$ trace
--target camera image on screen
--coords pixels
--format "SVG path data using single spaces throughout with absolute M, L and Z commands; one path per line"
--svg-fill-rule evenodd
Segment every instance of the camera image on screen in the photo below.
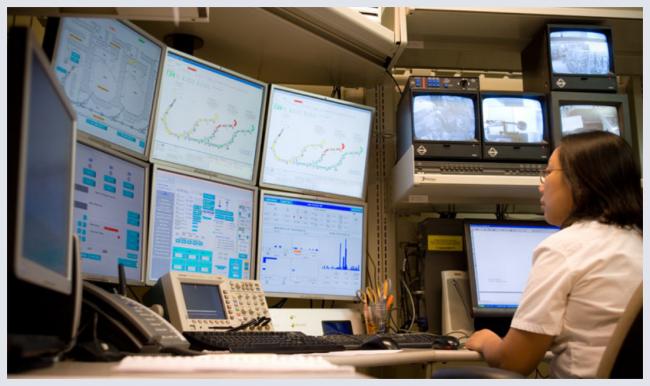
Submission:
M 609 73 L 610 69 L 610 64 L 609 47 L 606 35 L 600 32 L 578 31 L 555 31 L 550 33 L 550 51 L 552 71 L 557 74 L 576 74 L 605 75 Z
M 476 117 L 473 99 L 467 96 L 445 95 L 418 95 L 414 97 L 413 110 L 414 134 L 416 139 L 421 140 L 444 141 L 475 141 Z
M 562 136 L 566 135 L 589 131 L 605 131 L 620 135 L 619 120 L 617 108 L 615 106 L 593 105 L 565 105 L 560 107 Z
M 501 97 L 492 97 L 483 99 L 482 103 L 484 139 L 488 142 L 538 143 L 543 141 L 544 126 L 543 122 L 542 103 L 538 100 L 525 98 Z

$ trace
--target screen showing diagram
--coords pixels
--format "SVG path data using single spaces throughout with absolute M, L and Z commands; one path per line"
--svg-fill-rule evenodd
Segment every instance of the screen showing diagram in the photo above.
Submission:
M 250 259 L 252 251 L 254 190 L 242 188 L 155 168 L 151 209 L 152 215 L 149 247 L 150 258 L 147 279 L 147 283 L 154 283 L 158 278 L 171 270 L 187 272 L 222 275 L 234 279 L 250 279 Z
M 263 83 L 251 81 L 189 57 L 168 50 L 162 75 L 151 158 L 170 162 L 249 181 L 253 179 L 265 92 L 265 87 Z
M 274 87 L 272 87 L 267 123 L 263 169 L 261 183 L 267 186 L 281 186 L 290 188 L 362 198 L 364 194 L 364 189 L 369 139 L 373 110 L 369 107 L 354 105 Z
M 81 143 L 77 143 L 76 152 L 74 214 L 74 228 L 81 245 L 80 253 L 82 265 L 82 271 L 85 275 L 110 281 L 117 282 L 118 276 L 118 263 L 125 267 L 126 279 L 141 282 L 143 255 L 143 227 L 145 219 L 144 207 L 146 197 L 145 184 L 146 176 L 144 167 L 117 157 Z
M 63 18 L 59 27 L 59 35 L 54 60 L 54 70 L 77 114 L 77 128 L 82 131 L 125 148 L 144 157 L 151 119 L 158 74 L 161 59 L 162 47 L 130 27 L 126 24 L 114 19 L 72 18 Z

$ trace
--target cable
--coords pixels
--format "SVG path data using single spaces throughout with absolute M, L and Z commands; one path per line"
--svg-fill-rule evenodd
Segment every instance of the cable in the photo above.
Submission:
M 269 307 L 272 308 L 281 308 L 285 305 L 288 300 L 288 298 L 283 298 L 275 304 Z
M 385 71 L 388 75 L 393 81 L 395 85 L 400 96 L 400 98 L 403 94 L 403 92 L 398 83 L 392 74 L 386 69 Z
M 406 283 L 404 279 L 402 279 L 401 282 L 405 289 L 407 294 L 408 294 L 408 299 L 410 300 L 411 308 L 411 319 L 410 324 L 407 330 L 410 331 L 415 321 L 415 305 L 413 299 L 412 294 Z

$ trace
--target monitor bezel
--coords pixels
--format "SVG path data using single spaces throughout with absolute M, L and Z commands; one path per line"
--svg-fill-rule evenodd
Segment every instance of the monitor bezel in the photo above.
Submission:
M 479 307 L 478 300 L 478 289 L 476 283 L 476 274 L 474 266 L 474 258 L 472 246 L 471 229 L 472 225 L 518 226 L 525 227 L 530 227 L 551 228 L 559 230 L 559 228 L 542 221 L 512 220 L 486 220 L 466 219 L 463 224 L 464 228 L 464 239 L 466 252 L 469 281 L 471 304 L 472 313 L 474 317 L 510 317 L 514 315 L 518 307 L 484 308 Z M 533 256 L 530 254 L 531 261 Z
M 262 250 L 260 245 L 262 241 L 263 213 L 263 206 L 264 199 L 267 195 L 272 196 L 293 199 L 303 199 L 309 201 L 313 201 L 351 206 L 357 206 L 363 208 L 363 218 L 362 241 L 360 269 L 360 291 L 365 287 L 366 276 L 365 272 L 367 263 L 367 238 L 368 209 L 366 202 L 360 202 L 355 200 L 335 199 L 328 197 L 308 195 L 283 191 L 260 189 L 258 205 L 258 239 L 256 258 L 256 271 L 255 279 L 260 281 L 261 269 Z M 302 299 L 335 300 L 353 301 L 358 300 L 356 294 L 350 296 L 321 294 L 312 294 L 284 292 L 270 292 L 265 290 L 265 297 L 272 297 Z
M 262 93 L 254 159 L 253 160 L 251 178 L 247 179 L 223 173 L 213 171 L 183 164 L 163 159 L 155 158 L 153 149 L 154 143 L 158 129 L 158 122 L 159 98 L 162 87 L 162 74 L 158 84 L 156 96 L 156 102 L 153 113 L 149 156 L 148 160 L 153 163 L 167 166 L 192 173 L 197 173 L 224 180 L 254 185 L 257 180 L 259 171 L 259 162 L 261 155 L 263 131 L 265 127 L 266 115 L 266 107 L 269 91 L 269 84 L 207 61 L 201 59 L 170 47 L 166 47 L 163 51 L 161 74 L 164 72 L 167 62 L 169 54 L 179 56 L 185 59 L 213 69 L 217 71 L 242 80 L 248 82 L 256 84 L 262 87 Z
M 25 36 L 24 67 L 23 78 L 21 82 L 23 89 L 22 93 L 20 131 L 18 135 L 20 148 L 18 164 L 17 183 L 16 210 L 13 265 L 16 278 L 63 294 L 70 295 L 73 289 L 73 218 L 75 150 L 76 138 L 76 113 L 59 83 L 52 70 L 49 61 L 36 41 L 32 31 L 26 28 Z M 31 76 L 32 66 L 41 66 L 55 93 L 59 98 L 64 110 L 68 114 L 71 124 L 71 142 L 69 170 L 69 201 L 67 225 L 69 237 L 67 241 L 66 252 L 66 274 L 62 275 L 32 261 L 23 254 L 24 215 L 25 201 L 27 151 L 29 136 L 28 130 L 29 124 L 31 84 L 32 80 Z M 38 63 L 33 62 L 34 57 Z
M 615 76 L 615 61 L 613 45 L 612 27 L 593 25 L 565 24 L 548 24 L 546 28 L 547 39 L 548 65 L 548 71 L 551 76 L 566 77 L 582 77 L 605 78 Z M 607 39 L 609 58 L 609 72 L 606 74 L 571 73 L 553 72 L 551 52 L 551 33 L 559 31 L 572 31 L 595 32 L 603 33 Z
M 144 169 L 143 200 L 143 208 L 141 220 L 143 225 L 140 240 L 141 255 L 140 260 L 140 274 L 138 280 L 128 279 L 126 283 L 130 285 L 144 285 L 145 260 L 146 261 L 148 243 L 145 241 L 145 237 L 148 233 L 148 226 L 149 214 L 148 216 L 150 192 L 149 187 L 151 164 L 134 157 L 128 155 L 114 149 L 97 143 L 86 138 L 77 138 L 77 143 L 80 143 L 97 151 L 105 153 L 118 159 L 135 165 Z M 95 274 L 91 274 L 83 272 L 83 260 L 80 260 L 81 265 L 80 269 L 82 278 L 91 281 L 96 281 L 116 284 L 119 283 L 119 276 L 116 271 L 115 277 Z M 81 240 L 79 243 L 81 251 Z
M 268 95 L 266 121 L 264 127 L 264 140 L 262 149 L 262 159 L 260 169 L 259 184 L 260 188 L 280 190 L 309 195 L 313 194 L 334 199 L 354 199 L 364 201 L 366 197 L 367 191 L 366 185 L 368 177 L 370 145 L 375 115 L 375 108 L 347 101 L 324 96 L 275 84 L 271 84 Z M 274 90 L 280 90 L 288 93 L 292 93 L 302 97 L 312 98 L 334 104 L 338 104 L 363 110 L 369 111 L 371 115 L 368 130 L 368 138 L 366 144 L 366 155 L 363 180 L 361 184 L 361 194 L 358 196 L 353 196 L 322 191 L 264 182 L 267 150 L 269 146 L 269 142 L 270 110 L 273 102 Z
M 77 131 L 77 137 L 89 142 L 94 142 L 101 146 L 119 151 L 141 160 L 148 161 L 151 148 L 152 135 L 154 126 L 155 112 L 155 108 L 157 105 L 158 93 L 162 75 L 164 54 L 166 48 L 165 44 L 161 42 L 150 34 L 134 24 L 126 20 L 107 18 L 103 18 L 71 17 L 61 17 L 58 27 L 54 48 L 52 55 L 51 68 L 55 69 L 59 53 L 63 30 L 63 25 L 67 20 L 78 19 L 92 19 L 101 20 L 106 19 L 115 23 L 118 23 L 138 34 L 160 48 L 160 53 L 159 60 L 152 98 L 144 152 L 140 153 L 124 146 L 99 137 L 79 129 Z
M 249 256 L 249 278 L 242 277 L 242 279 L 253 279 L 255 271 L 255 262 L 257 239 L 257 217 L 259 188 L 251 185 L 224 180 L 216 177 L 189 171 L 180 168 L 162 164 L 152 164 L 151 177 L 149 209 L 149 222 L 147 242 L 146 269 L 143 283 L 147 286 L 154 286 L 160 278 L 154 280 L 149 278 L 152 266 L 152 257 L 155 219 L 156 179 L 158 171 L 163 171 L 179 175 L 183 177 L 188 177 L 250 191 L 253 193 L 252 198 L 251 245 L 251 250 Z M 229 279 L 232 280 L 241 280 L 239 279 Z

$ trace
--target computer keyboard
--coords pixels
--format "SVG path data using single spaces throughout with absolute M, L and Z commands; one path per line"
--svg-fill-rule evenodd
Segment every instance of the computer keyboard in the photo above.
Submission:
M 413 348 L 453 349 L 458 349 L 458 340 L 452 337 L 423 333 L 388 333 L 378 335 L 382 338 L 388 338 L 395 342 L 400 349 Z M 341 345 L 347 350 L 356 350 L 366 348 L 363 343 L 375 336 L 369 335 L 342 335 L 327 335 L 322 337 L 324 340 Z
M 191 342 L 191 348 L 198 350 L 228 350 L 234 353 L 271 353 L 282 354 L 305 353 L 314 353 L 336 351 L 341 351 L 345 349 L 342 345 L 322 339 L 321 337 L 309 336 L 299 332 L 184 332 L 185 337 Z

